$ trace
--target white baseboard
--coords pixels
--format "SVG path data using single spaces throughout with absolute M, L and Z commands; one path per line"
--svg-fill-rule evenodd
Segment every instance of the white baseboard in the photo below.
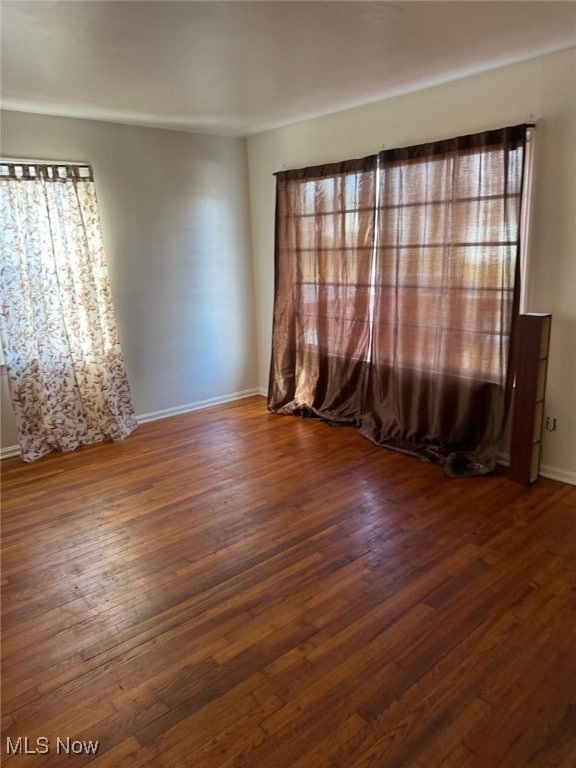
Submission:
M 572 485 L 576 485 L 576 473 L 546 464 L 540 464 L 539 474 L 544 477 Z M 500 453 L 498 456 L 498 463 L 509 467 L 509 454 L 505 453 Z
M 545 464 L 541 464 L 539 470 L 541 475 L 548 478 L 572 485 L 576 485 L 576 473 L 571 471 L 565 470 Z
M 145 423 L 199 410 L 261 394 L 260 389 L 250 389 L 214 398 L 194 402 L 154 412 L 138 415 L 136 417 L 139 424 Z
M 13 445 L 11 446 L 7 446 L 3 448 L 0 448 L 0 460 L 14 457 L 20 455 L 20 450 L 18 445 Z

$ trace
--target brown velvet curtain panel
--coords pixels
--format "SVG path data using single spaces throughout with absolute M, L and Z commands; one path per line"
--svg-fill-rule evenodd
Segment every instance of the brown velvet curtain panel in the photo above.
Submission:
M 362 411 L 371 332 L 371 278 L 374 246 L 377 156 L 296 171 L 278 173 L 276 215 L 276 274 L 273 343 L 269 397 L 269 407 L 276 412 L 314 415 L 333 421 L 359 425 Z
M 509 363 L 519 292 L 519 232 L 526 125 L 385 152 L 362 160 L 277 174 L 276 275 L 272 361 L 268 404 L 271 411 L 314 416 L 333 423 L 354 424 L 373 442 L 444 464 L 449 475 L 482 475 L 494 469 L 511 390 Z

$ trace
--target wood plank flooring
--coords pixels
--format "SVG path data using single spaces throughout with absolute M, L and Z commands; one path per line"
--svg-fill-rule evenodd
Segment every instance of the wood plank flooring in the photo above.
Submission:
M 334 429 L 314 421 L 268 414 L 263 398 L 256 398 L 144 425 L 123 443 L 93 446 L 26 465 L 16 458 L 3 462 L 2 559 L 2 765 L 15 768 L 92 765 L 98 768 L 497 768 L 576 767 L 576 488 L 543 478 L 527 490 L 501 476 L 448 480 L 441 468 L 376 447 L 349 428 Z

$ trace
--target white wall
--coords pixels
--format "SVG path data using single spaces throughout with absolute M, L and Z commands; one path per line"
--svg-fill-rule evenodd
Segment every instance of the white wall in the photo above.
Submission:
M 1 156 L 90 162 L 94 169 L 115 310 L 135 406 L 138 416 L 249 391 L 257 386 L 257 368 L 249 226 L 246 144 L 244 140 L 75 119 L 53 117 L 5 111 L 1 116 Z M 16 443 L 16 433 L 6 401 L 6 377 L 2 375 L 2 448 Z
M 543 471 L 547 474 L 576 484 L 576 50 L 570 50 L 403 96 L 249 137 L 248 150 L 257 316 L 260 388 L 267 388 L 270 353 L 274 274 L 274 237 L 275 171 L 364 156 L 384 148 L 410 145 L 538 119 L 538 149 L 528 311 L 554 312 L 546 413 L 557 418 L 559 428 L 553 433 L 544 432 Z

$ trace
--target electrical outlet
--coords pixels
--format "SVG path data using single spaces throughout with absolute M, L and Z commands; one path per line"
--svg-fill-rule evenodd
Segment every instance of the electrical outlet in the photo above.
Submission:
M 557 422 L 556 418 L 548 416 L 545 421 L 546 430 L 550 432 L 552 432 L 556 430 L 557 426 Z

